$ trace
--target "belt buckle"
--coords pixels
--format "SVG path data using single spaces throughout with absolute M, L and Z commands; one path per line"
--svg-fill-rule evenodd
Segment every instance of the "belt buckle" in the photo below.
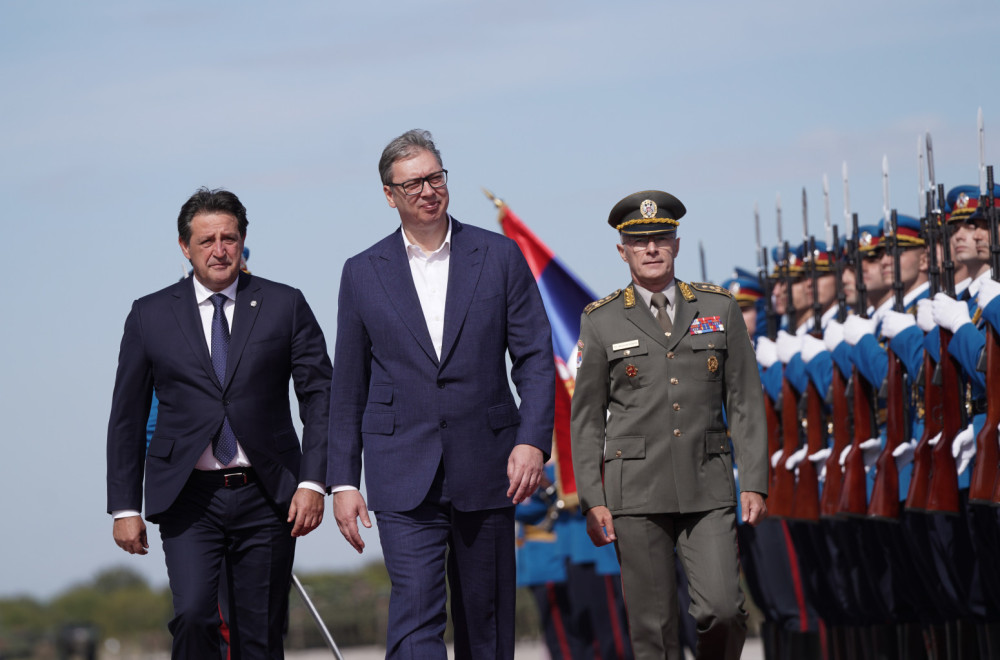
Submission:
M 248 483 L 247 475 L 245 471 L 224 474 L 224 487 L 229 488 L 244 485 Z

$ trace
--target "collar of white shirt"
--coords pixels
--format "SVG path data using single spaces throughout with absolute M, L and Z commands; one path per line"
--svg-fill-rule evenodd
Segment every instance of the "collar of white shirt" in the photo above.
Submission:
M 416 257 L 426 259 L 430 259 L 444 251 L 444 255 L 450 253 L 450 244 L 452 232 L 452 225 L 450 216 L 448 216 L 448 226 L 445 238 L 441 246 L 428 254 L 418 245 L 410 241 L 405 230 L 401 226 L 400 230 L 408 258 Z
M 235 300 L 236 291 L 238 284 L 239 278 L 220 292 L 214 292 L 203 285 L 197 278 L 192 275 L 195 296 L 197 304 L 201 304 L 210 299 L 210 297 L 216 293 L 222 293 L 230 300 Z

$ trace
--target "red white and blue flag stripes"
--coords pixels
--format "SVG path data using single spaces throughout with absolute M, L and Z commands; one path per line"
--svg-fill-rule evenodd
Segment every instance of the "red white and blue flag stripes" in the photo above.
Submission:
M 596 298 L 593 294 L 509 208 L 505 203 L 489 195 L 499 209 L 499 221 L 505 234 L 518 244 L 536 280 L 551 327 L 556 373 L 556 391 L 553 453 L 556 459 L 557 483 L 563 498 L 569 504 L 576 504 L 576 487 L 573 475 L 570 442 L 570 404 L 575 382 L 577 343 L 579 336 L 581 315 L 585 307 Z

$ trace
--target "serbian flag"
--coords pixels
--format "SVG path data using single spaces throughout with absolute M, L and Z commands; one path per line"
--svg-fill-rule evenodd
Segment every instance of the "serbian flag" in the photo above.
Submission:
M 536 280 L 551 327 L 556 376 L 556 392 L 553 449 L 557 474 L 557 486 L 564 501 L 571 506 L 578 503 L 575 479 L 573 474 L 570 438 L 570 404 L 574 388 L 581 314 L 586 306 L 597 298 L 576 276 L 571 273 L 553 253 L 505 204 L 487 191 L 488 195 L 499 209 L 499 221 L 505 235 L 518 244 Z

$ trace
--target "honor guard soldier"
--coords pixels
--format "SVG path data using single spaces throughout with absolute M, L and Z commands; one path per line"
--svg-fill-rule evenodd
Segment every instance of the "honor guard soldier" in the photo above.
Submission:
M 624 198 L 611 211 L 608 223 L 620 233 L 619 256 L 629 266 L 632 281 L 624 288 L 588 306 L 581 318 L 580 360 L 572 406 L 573 463 L 582 506 L 587 515 L 588 532 L 595 545 L 617 544 L 635 658 L 678 658 L 674 562 L 675 549 L 689 580 L 692 599 L 690 610 L 698 625 L 698 658 L 739 658 L 746 634 L 746 613 L 738 579 L 735 508 L 736 497 L 731 448 L 723 413 L 727 415 L 740 474 L 742 518 L 754 525 L 766 515 L 764 500 L 768 486 L 766 428 L 761 387 L 751 343 L 740 309 L 727 290 L 711 284 L 681 282 L 673 277 L 679 242 L 676 231 L 686 208 L 677 198 L 663 191 L 643 191 Z

